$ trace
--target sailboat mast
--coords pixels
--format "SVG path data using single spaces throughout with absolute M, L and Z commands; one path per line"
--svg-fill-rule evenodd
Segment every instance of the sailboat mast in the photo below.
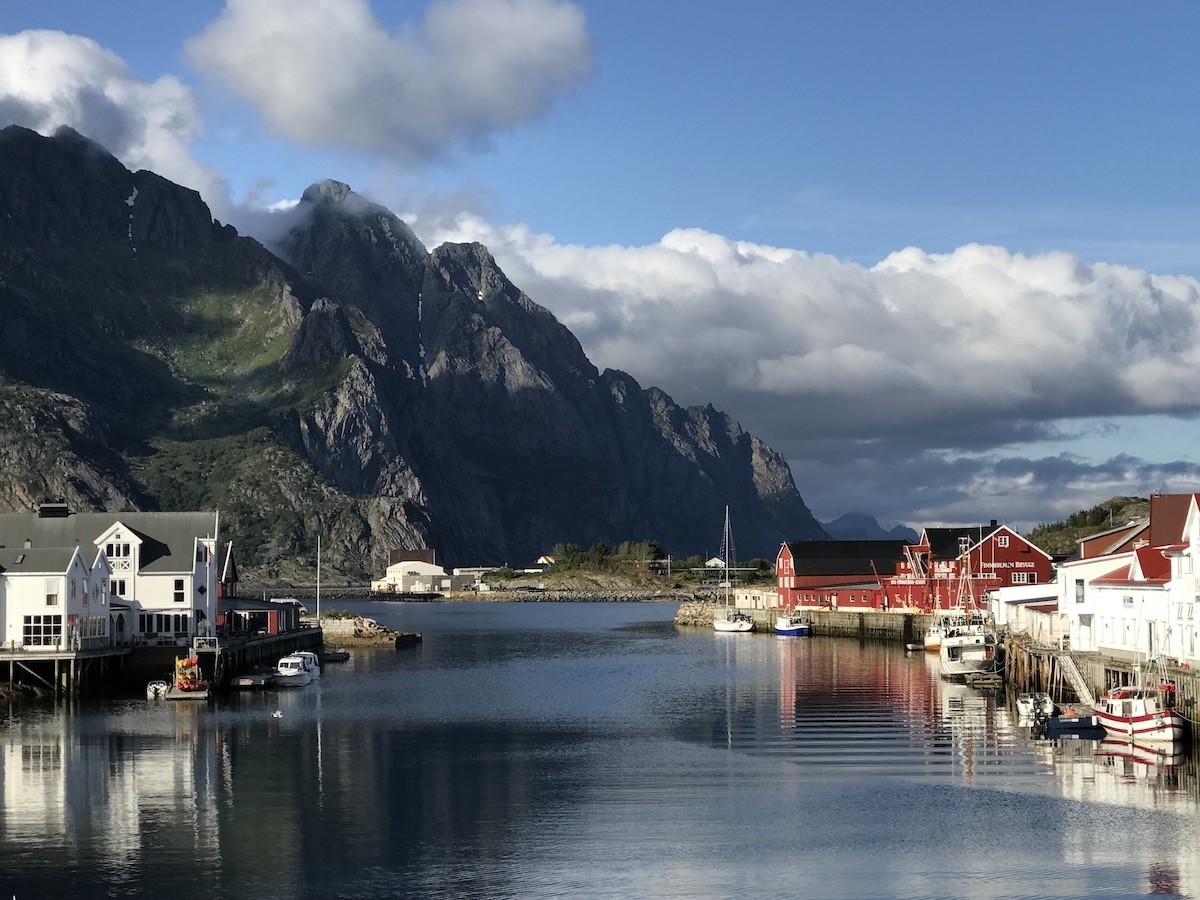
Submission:
M 320 577 L 321 555 L 321 538 L 318 534 L 317 541 L 317 554 L 316 577 L 316 615 L 318 627 L 320 624 Z

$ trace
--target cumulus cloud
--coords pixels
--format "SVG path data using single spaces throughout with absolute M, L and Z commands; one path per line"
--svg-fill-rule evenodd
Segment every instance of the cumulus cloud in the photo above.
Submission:
M 201 132 L 202 120 L 189 89 L 173 76 L 164 76 L 149 84 L 136 79 L 121 58 L 89 38 L 52 31 L 33 30 L 0 37 L 0 123 L 18 124 L 50 135 L 62 125 L 69 125 L 102 145 L 130 169 L 150 169 L 171 180 L 199 191 L 210 203 L 228 196 L 228 188 L 215 169 L 200 163 L 190 152 L 189 143 Z
M 484 144 L 491 134 L 542 114 L 561 92 L 579 82 L 590 70 L 592 50 L 582 11 L 564 0 L 442 0 L 429 6 L 422 23 L 392 34 L 374 17 L 366 0 L 316 0 L 301 4 L 280 0 L 230 0 L 220 18 L 186 45 L 192 62 L 248 102 L 279 134 L 305 145 L 371 150 L 402 160 L 434 158 L 455 147 Z
M 827 256 L 742 242 L 696 229 L 674 230 L 652 246 L 566 246 L 522 226 L 498 227 L 463 213 L 426 239 L 482 241 L 512 279 L 572 329 L 597 365 L 630 371 L 643 385 L 657 384 L 682 403 L 712 403 L 734 415 L 790 459 L 805 499 L 835 515 L 855 507 L 897 518 L 916 513 L 940 521 L 955 521 L 955 512 L 1002 495 L 1035 497 L 1022 521 L 1041 521 L 1051 491 L 1069 505 L 1088 495 L 1086 507 L 1112 495 L 1200 477 L 1196 466 L 1070 459 L 1071 482 L 1050 475 L 1064 466 L 1005 454 L 1002 448 L 1041 441 L 1071 441 L 1071 423 L 1087 417 L 1194 416 L 1200 405 L 1200 281 L 1190 277 L 1162 276 L 1058 253 L 1023 256 L 995 246 L 967 245 L 942 255 L 903 249 L 869 268 Z

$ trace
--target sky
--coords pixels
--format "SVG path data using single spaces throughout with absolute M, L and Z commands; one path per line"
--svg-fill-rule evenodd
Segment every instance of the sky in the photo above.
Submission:
M 266 241 L 307 185 L 331 177 L 395 211 L 431 249 L 446 240 L 483 242 L 512 281 L 573 331 L 597 367 L 619 369 L 689 405 L 713 404 L 783 455 L 807 504 L 823 522 L 852 511 L 915 527 L 1000 521 L 1026 530 L 1119 495 L 1200 490 L 1200 115 L 1200 6 L 1171 0 L 1153 4 L 747 1 L 714 5 L 674 0 L 408 0 L 194 0 L 178 3 L 0 2 L 0 120 L 49 132 L 66 123 L 101 143 L 131 169 L 147 168 L 200 191 L 218 218 Z

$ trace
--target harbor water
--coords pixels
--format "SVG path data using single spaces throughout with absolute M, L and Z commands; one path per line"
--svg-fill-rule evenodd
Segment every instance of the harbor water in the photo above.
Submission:
M 941 682 L 934 659 L 893 645 L 842 638 L 782 638 L 675 628 L 670 603 L 385 603 L 326 600 L 400 630 L 423 632 L 421 645 L 400 650 L 361 650 L 307 687 L 230 694 L 213 705 L 155 702 L 132 692 L 8 710 L 0 742 L 0 897 L 646 897 L 978 898 L 1200 896 L 1200 791 L 1191 749 L 1172 755 L 1106 742 L 1033 740 L 1010 712 L 1004 695 Z

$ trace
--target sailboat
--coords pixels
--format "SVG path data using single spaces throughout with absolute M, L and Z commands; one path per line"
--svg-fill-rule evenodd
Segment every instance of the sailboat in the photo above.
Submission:
M 722 555 L 723 577 L 721 583 L 723 594 L 723 604 L 714 610 L 713 626 L 715 631 L 727 633 L 740 633 L 753 632 L 755 627 L 751 616 L 735 607 L 732 602 L 731 564 L 734 548 L 728 506 L 725 507 L 725 515 L 724 532 L 722 542 Z

